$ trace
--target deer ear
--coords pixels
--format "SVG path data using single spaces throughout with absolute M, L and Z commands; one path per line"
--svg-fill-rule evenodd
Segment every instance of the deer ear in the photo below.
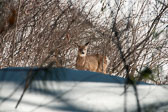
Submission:
M 84 45 L 87 46 L 88 46 L 90 42 L 88 42 Z

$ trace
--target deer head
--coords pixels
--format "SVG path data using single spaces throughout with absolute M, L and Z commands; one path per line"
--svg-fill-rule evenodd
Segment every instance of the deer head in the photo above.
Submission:
M 78 45 L 78 55 L 82 57 L 85 57 L 87 55 L 87 51 L 89 43 L 88 41 L 86 44 L 82 46 Z

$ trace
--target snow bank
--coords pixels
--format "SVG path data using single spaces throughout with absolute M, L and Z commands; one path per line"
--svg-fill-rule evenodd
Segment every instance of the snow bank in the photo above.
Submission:
M 84 112 L 97 111 L 95 112 L 101 111 L 108 112 L 106 111 L 119 112 L 124 112 L 124 95 L 120 95 L 123 93 L 125 79 L 115 76 L 103 75 L 105 74 L 91 72 L 87 71 L 80 71 L 63 68 L 40 69 L 36 68 L 7 68 L 0 70 L 0 112 L 53 112 L 76 111 L 80 111 Z M 138 88 L 139 97 L 142 108 L 150 110 L 159 111 L 157 112 L 168 110 L 168 99 L 167 95 L 168 93 L 167 86 L 163 86 L 149 85 L 142 82 L 137 86 Z M 16 104 L 22 93 L 24 87 L 25 81 L 26 76 L 31 73 L 36 77 L 31 86 L 25 94 L 20 104 L 16 110 L 15 108 Z M 127 99 L 127 109 L 130 111 L 136 111 L 136 102 L 133 89 L 129 86 L 127 94 L 128 94 Z

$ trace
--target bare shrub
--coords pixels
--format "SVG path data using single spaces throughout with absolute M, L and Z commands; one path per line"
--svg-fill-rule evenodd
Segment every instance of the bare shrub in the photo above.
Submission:
M 0 6 L 1 21 L 0 24 L 0 58 L 1 68 L 12 66 L 15 67 L 38 67 L 51 66 L 60 67 L 75 68 L 75 62 L 77 55 L 77 49 L 74 43 L 82 43 L 90 41 L 91 43 L 88 53 L 97 53 L 107 55 L 111 62 L 106 73 L 114 74 L 126 77 L 125 66 L 129 64 L 129 71 L 127 71 L 132 78 L 138 76 L 140 71 L 146 66 L 150 67 L 153 70 L 156 77 L 155 83 L 161 80 L 160 78 L 163 66 L 167 65 L 167 41 L 166 24 L 167 20 L 163 18 L 167 13 L 167 4 L 162 2 L 154 1 L 154 2 L 138 0 L 129 7 L 133 8 L 126 8 L 127 3 L 123 0 L 112 3 L 104 1 L 92 1 L 92 6 L 90 2 L 84 2 L 78 1 L 74 2 L 70 1 L 69 2 L 56 0 L 24 0 L 6 1 L 4 0 Z M 102 4 L 99 9 L 101 11 L 95 12 L 95 8 L 98 4 Z

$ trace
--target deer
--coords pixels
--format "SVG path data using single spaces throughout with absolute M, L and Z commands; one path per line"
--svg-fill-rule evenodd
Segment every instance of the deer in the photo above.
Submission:
M 88 46 L 90 42 L 88 42 L 84 45 L 78 45 L 77 43 L 78 49 L 78 55 L 76 59 L 76 69 L 81 70 L 96 72 L 98 72 L 106 74 L 106 71 L 110 61 L 107 56 L 104 56 L 99 54 L 95 54 L 87 55 Z

